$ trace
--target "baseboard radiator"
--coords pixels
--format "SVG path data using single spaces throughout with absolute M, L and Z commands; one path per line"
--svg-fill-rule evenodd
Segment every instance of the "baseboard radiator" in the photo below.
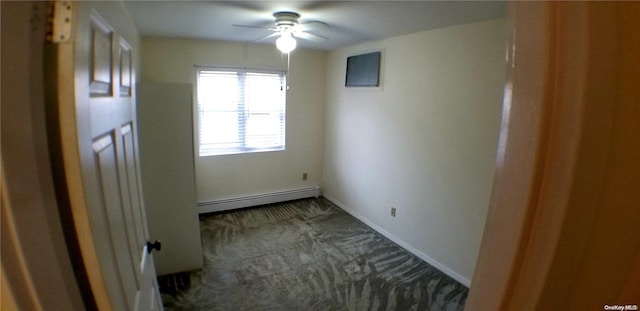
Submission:
M 267 204 L 289 201 L 293 200 L 320 196 L 320 186 L 314 186 L 312 187 L 283 191 L 233 198 L 223 199 L 198 203 L 198 214 L 223 211 Z

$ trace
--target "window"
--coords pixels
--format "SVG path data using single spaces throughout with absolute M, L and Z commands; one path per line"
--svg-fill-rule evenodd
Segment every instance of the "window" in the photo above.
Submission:
M 274 71 L 243 69 L 217 69 L 198 69 L 197 92 L 197 109 L 199 152 L 199 156 L 206 156 L 241 153 L 284 150 L 285 145 L 286 80 L 284 71 Z

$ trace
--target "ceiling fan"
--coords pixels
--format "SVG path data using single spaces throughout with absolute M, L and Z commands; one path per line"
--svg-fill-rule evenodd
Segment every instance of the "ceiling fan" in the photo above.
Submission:
M 301 16 L 297 13 L 288 11 L 281 11 L 273 14 L 275 21 L 275 27 L 256 26 L 244 25 L 232 25 L 236 27 L 267 29 L 274 32 L 255 41 L 260 41 L 269 38 L 279 36 L 279 37 L 276 41 L 277 48 L 284 53 L 288 54 L 296 48 L 297 43 L 295 39 L 296 38 L 317 42 L 327 41 L 329 38 L 316 34 L 310 32 L 310 31 L 326 29 L 329 27 L 326 23 L 315 21 L 304 23 L 299 23 L 298 20 Z

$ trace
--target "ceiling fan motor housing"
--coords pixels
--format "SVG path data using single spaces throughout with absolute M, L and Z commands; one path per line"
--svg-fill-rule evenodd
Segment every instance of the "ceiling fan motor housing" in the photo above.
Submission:
M 272 15 L 276 18 L 276 19 L 275 23 L 277 28 L 281 30 L 287 30 L 297 25 L 298 23 L 298 18 L 300 17 L 299 13 L 283 11 L 285 12 L 277 12 Z

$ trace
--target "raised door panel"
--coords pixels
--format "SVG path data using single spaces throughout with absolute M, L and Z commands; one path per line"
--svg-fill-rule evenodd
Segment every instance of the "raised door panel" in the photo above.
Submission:
M 149 239 L 147 235 L 148 231 L 144 209 L 142 206 L 142 199 L 139 192 L 140 180 L 138 175 L 139 169 L 136 156 L 137 152 L 135 148 L 133 127 L 132 124 L 128 124 L 121 130 L 123 143 L 124 161 L 125 171 L 123 175 L 127 178 L 125 182 L 130 194 L 129 198 L 130 202 L 133 220 L 135 224 L 133 235 L 138 242 L 137 246 L 139 251 L 146 245 L 143 243 Z M 142 261 L 141 254 L 138 258 L 138 262 Z
M 112 277 L 107 278 L 109 288 L 123 288 L 122 292 L 126 309 L 131 310 L 135 305 L 135 296 L 138 290 L 137 285 L 135 264 L 132 262 L 126 229 L 126 221 L 122 204 L 125 199 L 120 191 L 120 187 L 117 149 L 113 132 L 94 140 L 93 147 L 97 179 L 99 201 L 100 206 L 93 209 L 93 217 L 94 228 L 102 228 L 101 232 L 95 232 L 101 236 L 96 243 L 98 254 L 104 263 L 102 267 L 103 273 Z M 119 300 L 116 295 L 112 295 L 112 300 Z
M 110 26 L 96 14 L 91 16 L 90 35 L 90 70 L 89 74 L 90 80 L 90 88 L 91 96 L 107 96 L 111 95 L 112 85 L 112 42 L 113 32 Z
M 132 76 L 132 63 L 131 46 L 125 41 L 122 38 L 119 43 L 119 51 L 118 55 L 119 61 L 118 60 L 119 68 L 119 95 L 127 97 L 131 96 Z
M 127 254 L 130 262 L 134 269 L 134 274 L 136 282 L 136 291 L 140 289 L 141 274 L 140 265 L 141 257 L 141 253 L 144 246 L 145 237 L 136 237 L 136 227 L 141 227 L 140 223 L 136 223 L 137 218 L 133 217 L 136 213 L 135 209 L 140 207 L 132 199 L 131 187 L 129 185 L 129 179 L 127 175 L 129 170 L 125 145 L 125 138 L 131 137 L 132 130 L 131 124 L 126 124 L 116 133 L 120 134 L 117 141 L 118 170 L 120 181 L 119 179 L 120 190 L 122 194 L 122 213 L 124 221 L 125 236 L 127 240 L 127 244 L 129 253 Z

